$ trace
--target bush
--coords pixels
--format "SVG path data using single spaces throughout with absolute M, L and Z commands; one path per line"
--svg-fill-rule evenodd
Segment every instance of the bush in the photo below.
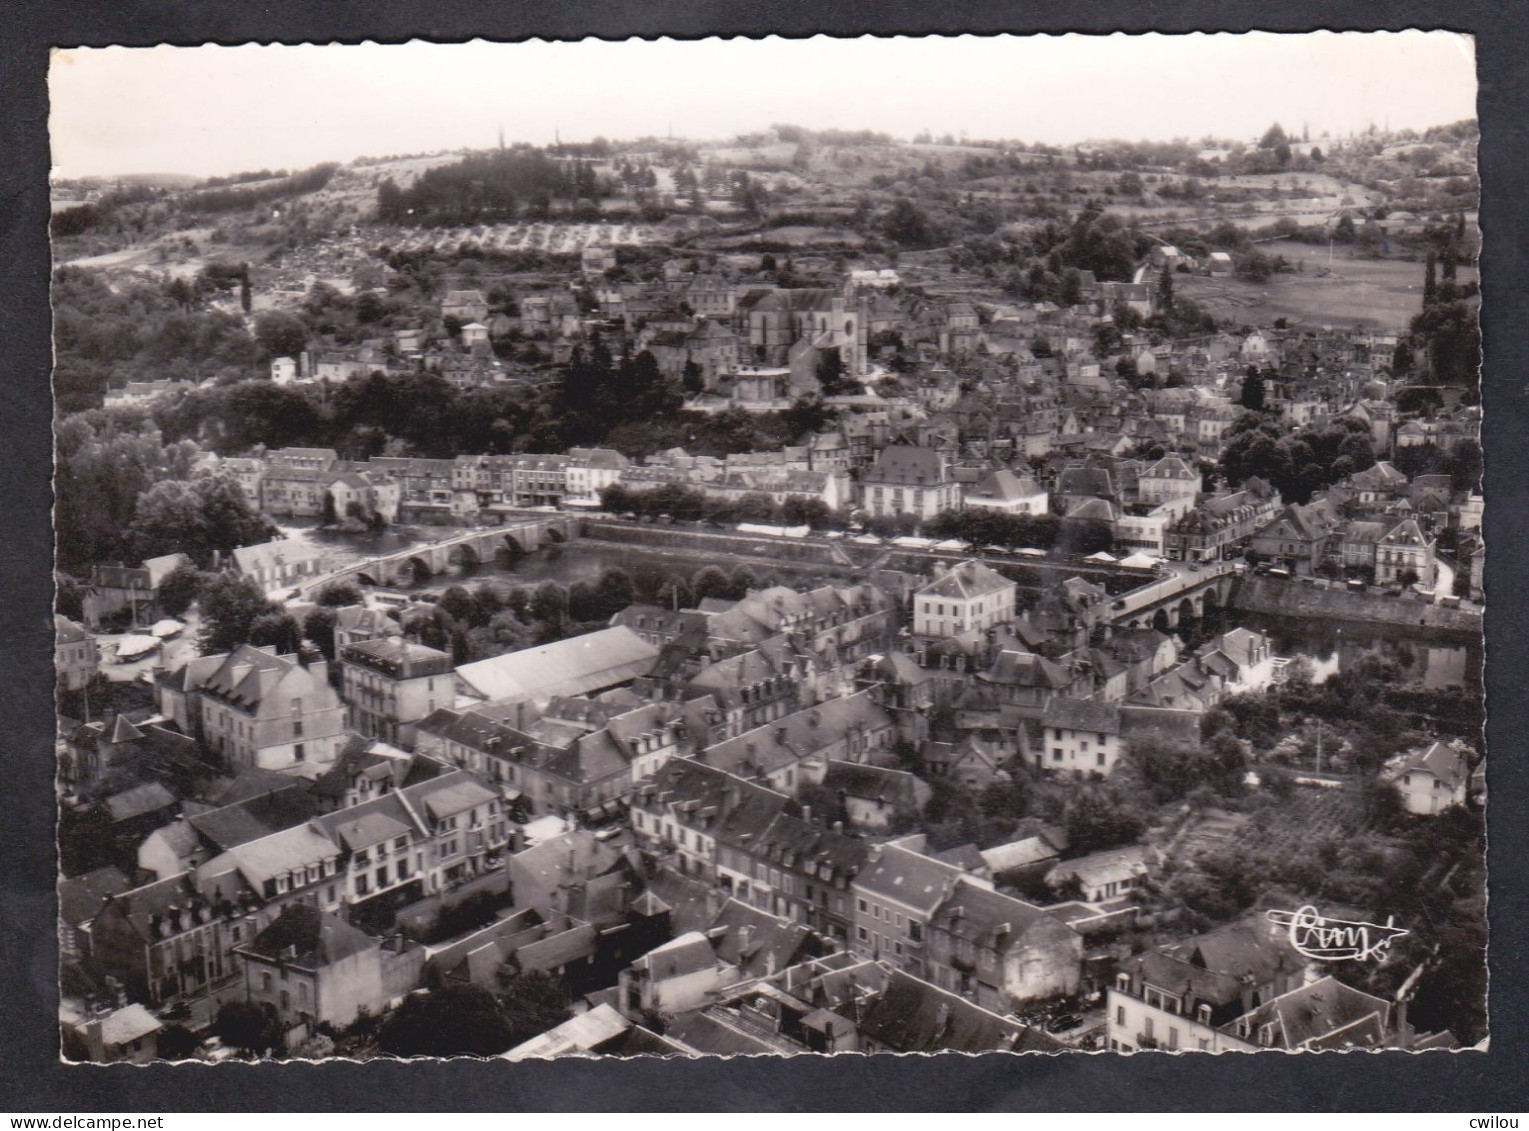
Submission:
M 263 1054 L 281 1045 L 285 1031 L 276 1008 L 268 1002 L 233 1001 L 223 1004 L 213 1022 L 212 1032 L 226 1044 L 244 1051 Z
M 399 1056 L 445 1057 L 462 1055 L 494 1056 L 511 1048 L 513 1035 L 509 1022 L 494 996 L 488 991 L 473 984 L 454 984 L 423 994 L 410 995 L 383 1023 L 378 1034 L 379 1045 L 386 1052 Z

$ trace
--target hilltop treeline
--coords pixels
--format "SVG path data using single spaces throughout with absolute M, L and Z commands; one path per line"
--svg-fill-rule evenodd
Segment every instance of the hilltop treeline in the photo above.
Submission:
M 279 201 L 316 192 L 327 186 L 339 167 L 338 163 L 325 163 L 266 183 L 236 187 L 225 187 L 212 180 L 204 183 L 209 186 L 173 197 L 166 189 L 145 185 L 131 186 L 105 194 L 99 201 L 62 210 L 52 214 L 49 231 L 55 239 L 122 228 L 143 232 L 143 210 L 130 207 L 162 200 L 173 200 L 176 207 L 189 214 L 205 214 L 229 212 L 274 204 Z
M 208 213 L 234 211 L 276 202 L 289 197 L 314 193 L 326 187 L 340 166 L 336 163 L 324 163 L 277 180 L 245 187 L 214 187 L 188 194 L 182 201 L 182 207 L 187 211 L 195 213 Z
M 385 223 L 410 223 L 430 226 L 512 221 L 523 215 L 538 217 L 548 214 L 554 201 L 596 201 L 609 194 L 609 185 L 598 176 L 592 163 L 584 160 L 558 161 L 539 150 L 520 148 L 467 156 L 458 162 L 426 170 L 409 188 L 401 188 L 389 177 L 380 183 L 377 198 L 378 220 Z

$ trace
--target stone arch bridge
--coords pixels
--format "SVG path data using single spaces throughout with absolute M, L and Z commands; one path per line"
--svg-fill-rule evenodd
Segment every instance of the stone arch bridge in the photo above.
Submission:
M 581 532 L 581 519 L 577 516 L 548 515 L 532 519 L 521 519 L 492 529 L 471 531 L 439 542 L 360 562 L 303 582 L 299 588 L 303 597 L 310 597 L 332 583 L 348 581 L 390 588 L 416 584 L 447 571 L 452 566 L 474 566 L 492 564 L 501 554 L 518 555 L 577 538 Z
M 1128 592 L 1115 599 L 1107 615 L 1111 623 L 1124 627 L 1151 627 L 1167 632 L 1177 629 L 1183 620 L 1199 618 L 1229 606 L 1237 578 L 1238 564 L 1230 562 L 1208 563 L 1196 569 L 1188 563 L 1167 563 L 1168 574 L 1158 580 Z

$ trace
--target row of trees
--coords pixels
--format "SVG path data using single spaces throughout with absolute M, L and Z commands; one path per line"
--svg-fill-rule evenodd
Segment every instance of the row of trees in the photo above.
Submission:
M 273 526 L 250 507 L 238 482 L 228 475 L 195 468 L 199 450 L 189 439 L 167 444 L 151 420 L 140 409 L 82 413 L 62 421 L 57 430 L 57 473 L 55 478 L 57 565 L 64 571 L 85 575 L 93 564 L 113 560 L 133 562 L 176 552 L 185 552 L 203 568 L 235 548 L 268 540 L 276 532 Z
M 652 352 L 644 350 L 634 356 L 626 349 L 617 359 L 601 337 L 596 333 L 587 347 L 577 346 L 563 374 L 559 390 L 559 428 L 568 445 L 600 439 L 613 427 L 672 416 L 678 412 L 684 400 L 681 382 L 663 374 Z
M 231 313 L 203 308 L 179 289 L 145 281 L 126 280 L 114 287 L 96 272 L 63 266 L 55 272 L 51 294 L 54 320 L 54 384 L 57 409 L 64 414 L 100 407 L 108 388 L 129 382 L 166 379 L 199 381 L 225 372 L 249 376 L 256 359 L 256 346 L 240 319 Z
M 746 523 L 807 525 L 817 529 L 825 529 L 839 522 L 834 513 L 821 499 L 792 497 L 777 503 L 768 493 L 751 492 L 732 500 L 710 497 L 703 491 L 678 484 L 670 484 L 647 490 L 635 490 L 616 483 L 601 490 L 601 501 L 603 509 L 616 514 L 634 513 L 646 517 L 668 517 L 683 521 L 702 521 L 720 524 Z
M 1478 391 L 1481 350 L 1478 304 L 1475 297 L 1479 289 L 1476 283 L 1460 284 L 1457 278 L 1457 268 L 1467 257 L 1467 233 L 1462 212 L 1454 226 L 1441 232 L 1442 251 L 1430 250 L 1426 258 L 1422 311 L 1411 321 L 1409 334 L 1414 352 L 1426 361 L 1428 378 L 1435 384 L 1459 386 L 1474 394 Z
M 1291 434 L 1273 414 L 1246 412 L 1234 422 L 1220 460 L 1220 473 L 1227 485 L 1238 486 L 1254 476 L 1272 483 L 1286 502 L 1306 503 L 1317 490 L 1373 466 L 1376 461 L 1368 428 L 1360 421 L 1344 419 L 1319 427 L 1309 427 Z
M 328 185 L 339 168 L 338 163 L 321 163 L 300 172 L 252 185 L 208 187 L 182 195 L 178 201 L 180 207 L 190 213 L 216 213 L 263 207 L 297 196 L 307 195 L 321 190 Z
M 383 223 L 453 226 L 465 224 L 512 221 L 523 215 L 538 218 L 549 215 L 553 201 L 596 201 L 609 194 L 610 186 L 587 159 L 559 160 L 529 146 L 470 155 L 457 162 L 428 169 L 405 189 L 388 177 L 380 183 L 377 196 L 377 219 Z

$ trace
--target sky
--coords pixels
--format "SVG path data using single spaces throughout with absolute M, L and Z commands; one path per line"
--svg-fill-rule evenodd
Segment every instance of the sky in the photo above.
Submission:
M 1274 120 L 1289 130 L 1339 136 L 1371 125 L 1419 129 L 1475 116 L 1476 88 L 1472 42 L 1452 32 L 1411 32 L 906 38 L 606 41 L 438 44 L 280 45 L 69 49 L 54 52 L 49 78 L 54 175 L 60 178 L 163 172 L 205 176 L 268 168 L 301 168 L 324 161 L 493 146 L 502 127 L 507 143 L 667 135 L 697 139 L 727 138 L 784 121 L 812 128 L 872 129 L 908 139 L 920 131 L 1058 144 L 1104 139 L 1255 138 Z

